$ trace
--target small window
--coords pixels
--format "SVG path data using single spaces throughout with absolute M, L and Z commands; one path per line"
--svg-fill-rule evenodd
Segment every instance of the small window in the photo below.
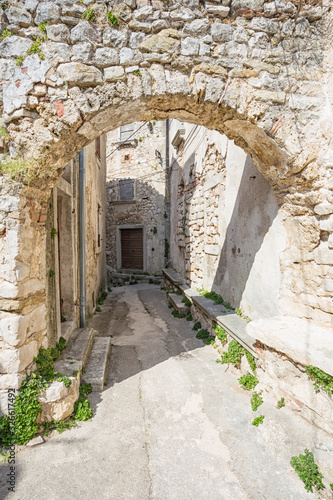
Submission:
M 134 180 L 130 179 L 126 179 L 122 180 L 119 180 L 119 200 L 122 201 L 129 201 L 134 200 Z
M 135 123 L 133 123 L 123 126 L 120 127 L 120 141 L 125 141 L 129 140 L 134 132 L 135 128 Z
M 100 137 L 99 137 L 95 139 L 95 151 L 96 155 L 99 159 L 101 158 L 100 145 Z
M 130 155 L 124 155 L 124 159 L 125 161 L 129 161 L 130 159 Z

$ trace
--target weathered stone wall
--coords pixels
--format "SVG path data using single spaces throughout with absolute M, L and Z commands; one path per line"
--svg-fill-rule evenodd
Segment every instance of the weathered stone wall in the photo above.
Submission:
M 143 0 L 128 4 L 83 3 L 45 2 L 37 1 L 20 4 L 10 0 L 0 12 L 1 29 L 8 30 L 0 43 L 1 123 L 7 126 L 9 136 L 6 141 L 12 157 L 19 153 L 48 169 L 49 177 L 27 188 L 20 187 L 21 196 L 5 185 L 8 207 L 3 210 L 6 226 L 1 294 L 2 314 L 27 315 L 45 301 L 45 231 L 46 205 L 50 192 L 65 165 L 79 150 L 97 137 L 121 125 L 135 121 L 172 117 L 208 127 L 226 135 L 251 156 L 257 168 L 268 181 L 287 216 L 286 225 L 290 240 L 283 258 L 284 312 L 309 317 L 325 324 L 332 316 L 332 301 L 333 227 L 332 141 L 333 61 L 330 1 L 304 2 L 234 0 L 215 5 L 200 5 L 199 0 L 187 0 L 182 3 L 156 1 L 152 7 Z M 9 350 L 14 373 L 23 373 L 45 335 L 45 320 L 31 328 L 28 343 Z M 107 20 L 107 9 L 119 15 L 119 28 L 112 27 Z M 91 22 L 81 18 L 88 7 L 94 9 L 95 19 Z M 38 25 L 46 22 L 47 39 L 43 41 L 38 37 L 45 36 Z M 10 164 L 2 160 L 2 170 L 9 172 Z
M 122 147 L 113 153 L 120 140 L 120 133 L 119 128 L 108 134 L 108 143 L 107 152 L 110 156 L 107 162 L 107 213 L 106 217 L 107 239 L 107 265 L 114 270 L 121 266 L 120 251 L 120 241 L 117 242 L 117 226 L 142 225 L 145 234 L 144 243 L 144 271 L 154 274 L 160 273 L 165 264 L 164 251 L 165 228 L 166 220 L 164 216 L 165 210 L 165 122 L 152 122 L 152 129 L 142 123 L 136 122 L 134 128 L 136 130 L 143 125 L 133 138 L 133 146 Z M 131 202 L 123 203 L 119 200 L 117 182 L 122 179 L 135 179 L 135 199 Z M 160 158 L 156 158 L 156 150 L 161 154 Z M 125 156 L 130 158 L 125 160 Z
M 1 218 L 0 254 L 1 252 L 0 275 L 1 312 L 0 317 L 0 410 L 7 411 L 7 387 L 18 388 L 25 376 L 33 367 L 33 360 L 41 346 L 54 345 L 62 333 L 60 313 L 59 247 L 58 236 L 52 237 L 51 230 L 66 230 L 66 238 L 63 242 L 63 259 L 71 262 L 74 266 L 67 275 L 62 275 L 62 287 L 63 297 L 68 297 L 66 290 L 71 292 L 71 310 L 67 318 L 73 322 L 72 329 L 78 325 L 79 286 L 78 273 L 78 233 L 77 229 L 78 213 L 78 162 L 70 162 L 64 174 L 52 191 L 40 191 L 36 188 L 26 187 L 5 177 L 1 178 L 0 214 Z M 105 289 L 106 284 L 105 253 L 105 218 L 101 217 L 101 235 L 102 247 L 100 251 L 96 252 L 97 205 L 96 198 L 100 199 L 101 206 L 105 206 L 105 138 L 101 138 L 101 160 L 98 165 L 95 156 L 95 142 L 86 147 L 87 193 L 87 239 L 86 250 L 88 279 L 87 284 L 87 309 L 88 317 L 92 314 L 100 291 Z M 58 228 L 57 205 L 60 201 L 59 197 L 66 196 L 70 204 L 65 206 L 67 212 L 63 214 L 66 221 L 66 227 Z
M 25 187 L 16 182 L 8 182 L 8 179 L 1 178 L 0 212 L 1 224 L 0 253 L 1 257 L 0 268 L 0 301 L 1 305 L 0 322 L 0 407 L 2 411 L 7 409 L 7 387 L 17 388 L 25 377 L 26 373 L 32 366 L 33 357 L 37 355 L 39 347 L 47 345 L 45 294 L 45 227 L 47 203 L 43 198 L 43 194 L 36 189 Z
M 214 289 L 235 307 L 240 307 L 245 314 L 251 318 L 266 317 L 282 314 L 304 317 L 323 325 L 332 326 L 332 294 L 329 290 L 333 268 L 328 259 L 325 266 L 320 265 L 321 247 L 326 242 L 328 235 L 325 231 L 320 231 L 320 217 L 315 215 L 289 214 L 286 206 L 279 207 L 273 190 L 246 154 L 231 141 L 217 133 L 172 120 L 170 135 L 171 142 L 178 129 L 185 129 L 185 139 L 177 151 L 172 147 L 171 161 L 172 253 L 172 266 L 184 276 L 192 287 L 202 286 L 206 289 Z M 322 257 L 327 259 L 330 250 Z
M 173 121 L 171 125 L 170 136 L 171 141 L 179 129 L 184 128 L 184 140 L 177 150 L 171 147 L 171 265 L 185 277 L 192 288 L 203 287 L 207 290 L 213 290 L 219 293 L 235 308 L 241 308 L 246 315 L 253 318 L 278 314 L 279 306 L 281 274 L 280 255 L 287 244 L 281 216 L 272 188 L 252 163 L 252 159 L 224 136 L 206 129 Z
M 100 158 L 96 155 L 95 140 L 86 149 L 86 287 L 87 309 L 87 317 L 91 316 L 97 304 L 97 301 L 102 291 L 106 290 L 106 262 L 105 258 L 106 242 L 105 224 L 106 210 L 106 141 L 106 135 L 100 138 L 101 143 L 100 148 L 101 153 Z M 100 236 L 100 245 L 98 245 L 98 227 Z

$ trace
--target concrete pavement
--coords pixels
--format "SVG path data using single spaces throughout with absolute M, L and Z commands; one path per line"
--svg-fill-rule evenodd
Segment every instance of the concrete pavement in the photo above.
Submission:
M 206 346 L 196 338 L 190 324 L 184 319 L 175 319 L 168 310 L 166 295 L 158 286 L 142 284 L 115 289 L 108 297 L 101 312 L 92 319 L 91 324 L 102 336 L 114 335 L 106 388 L 103 393 L 90 395 L 94 411 L 93 419 L 34 448 L 26 448 L 17 455 L 16 470 L 17 474 L 16 493 L 8 493 L 4 480 L 8 466 L 2 466 L 0 498 L 19 500 L 148 500 L 152 499 L 161 500 L 299 500 L 319 498 L 317 494 L 306 493 L 302 483 L 290 465 L 290 457 L 323 442 L 333 453 L 333 441 L 327 435 L 311 426 L 287 408 L 276 410 L 276 401 L 266 396 L 260 412 L 266 416 L 264 423 L 257 428 L 250 425 L 255 415 L 250 406 L 250 393 L 240 388 L 237 377 L 215 362 L 217 354 L 212 346 Z

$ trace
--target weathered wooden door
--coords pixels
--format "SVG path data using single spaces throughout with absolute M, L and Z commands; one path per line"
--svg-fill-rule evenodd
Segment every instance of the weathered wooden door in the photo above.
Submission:
M 132 229 L 121 229 L 120 233 L 121 235 L 121 267 L 124 269 L 132 269 L 143 270 L 143 228 L 134 228 Z

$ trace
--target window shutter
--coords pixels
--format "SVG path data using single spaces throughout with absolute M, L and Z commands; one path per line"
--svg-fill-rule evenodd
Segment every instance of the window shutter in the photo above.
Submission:
M 128 179 L 124 180 L 119 180 L 119 197 L 120 201 L 130 201 L 134 199 L 134 180 Z

